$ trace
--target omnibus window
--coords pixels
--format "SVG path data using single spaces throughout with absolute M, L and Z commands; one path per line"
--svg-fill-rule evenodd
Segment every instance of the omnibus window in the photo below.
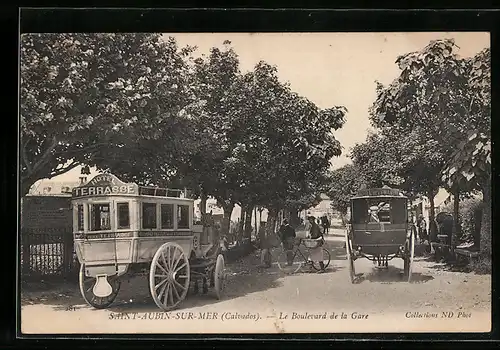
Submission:
M 406 223 L 407 219 L 408 212 L 407 211 L 407 200 L 404 198 L 394 198 L 391 202 L 392 223 L 397 224 L 402 224 Z
M 389 223 L 391 222 L 391 210 L 390 201 L 386 199 L 369 199 L 368 202 L 368 223 L 376 223 L 380 222 Z
M 78 231 L 83 231 L 84 229 L 84 208 L 83 204 L 78 204 L 77 209 L 77 227 Z
M 127 203 L 117 203 L 118 223 L 118 229 L 126 229 L 130 228 L 130 223 L 129 204 Z
M 173 229 L 174 227 L 174 208 L 173 204 L 161 204 L 161 228 L 164 229 Z
M 156 216 L 156 203 L 142 203 L 142 228 L 147 229 L 154 229 L 157 227 Z
M 358 200 L 353 200 L 352 205 L 352 210 L 351 219 L 352 223 L 357 224 L 359 224 L 366 223 L 368 218 L 368 204 L 366 200 L 362 199 L 356 199 Z
M 90 231 L 94 231 L 109 230 L 111 229 L 110 222 L 110 206 L 109 202 L 104 204 L 90 204 Z
M 178 224 L 178 228 L 183 228 L 181 229 L 189 228 L 189 206 L 185 205 L 178 205 L 178 218 L 177 216 Z

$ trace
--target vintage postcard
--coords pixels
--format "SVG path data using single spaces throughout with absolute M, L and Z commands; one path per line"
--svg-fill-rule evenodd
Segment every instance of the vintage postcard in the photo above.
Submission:
M 20 42 L 20 161 L 19 293 L 21 334 L 160 334 L 331 333 L 403 333 L 491 332 L 491 216 L 490 35 L 485 32 L 324 33 L 23 33 Z

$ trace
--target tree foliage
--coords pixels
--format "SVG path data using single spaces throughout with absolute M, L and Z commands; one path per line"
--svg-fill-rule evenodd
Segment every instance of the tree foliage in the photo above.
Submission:
M 22 190 L 25 194 L 36 180 L 60 174 L 79 164 L 98 165 L 106 168 L 118 165 L 139 168 L 147 165 L 155 153 L 150 151 L 157 146 L 157 140 L 177 133 L 166 134 L 170 127 L 177 128 L 176 116 L 189 101 L 188 86 L 185 82 L 184 59 L 189 50 L 178 50 L 174 40 L 161 41 L 158 34 L 83 34 L 24 34 L 21 39 L 21 104 L 20 109 L 21 131 L 21 166 Z M 132 144 L 149 151 L 141 152 L 146 158 L 129 153 Z M 142 163 L 134 165 L 134 158 Z M 124 170 L 125 175 L 131 171 Z
M 330 187 L 327 193 L 331 201 L 331 207 L 345 216 L 350 203 L 350 198 L 355 195 L 362 185 L 366 184 L 363 174 L 365 173 L 355 164 L 348 164 L 338 169 L 334 170 L 330 176 Z
M 199 189 L 199 193 L 214 196 L 228 211 L 237 203 L 245 207 L 260 206 L 276 210 L 290 207 L 297 210 L 317 203 L 319 194 L 324 191 L 331 158 L 341 154 L 340 144 L 333 135 L 333 131 L 343 126 L 347 110 L 340 105 L 322 110 L 309 100 L 293 91 L 290 85 L 279 80 L 277 68 L 260 61 L 251 72 L 239 72 L 239 58 L 227 41 L 222 48 L 212 48 L 208 56 L 194 58 L 194 48 L 179 48 L 174 39 L 164 40 L 156 34 L 35 34 L 22 36 L 21 75 L 22 174 L 24 192 L 36 180 L 57 175 L 69 168 L 60 169 L 60 164 L 69 163 L 69 167 L 83 164 L 114 173 L 124 180 L 141 184 L 164 186 L 173 184 Z

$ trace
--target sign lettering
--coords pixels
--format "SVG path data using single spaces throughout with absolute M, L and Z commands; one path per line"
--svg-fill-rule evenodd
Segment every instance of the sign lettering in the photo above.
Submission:
M 374 188 L 372 189 L 365 189 L 361 190 L 358 192 L 358 196 L 399 196 L 401 192 L 397 189 L 385 188 Z
M 138 194 L 138 186 L 135 184 L 130 184 L 124 183 L 117 178 L 113 175 L 109 174 L 102 174 L 95 177 L 85 185 L 73 189 L 72 193 L 74 197 L 96 196 L 99 195 L 113 195 L 134 194 Z

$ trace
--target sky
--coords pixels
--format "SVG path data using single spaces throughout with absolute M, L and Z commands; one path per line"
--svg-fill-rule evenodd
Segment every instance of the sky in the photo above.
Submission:
M 211 47 L 222 47 L 224 41 L 228 39 L 240 59 L 240 68 L 242 72 L 250 70 L 261 60 L 277 66 L 278 75 L 283 82 L 288 81 L 294 91 L 306 97 L 321 108 L 336 106 L 345 106 L 348 112 L 345 125 L 334 133 L 344 148 L 342 157 L 332 159 L 332 168 L 338 168 L 350 162 L 347 156 L 348 150 L 356 144 L 364 141 L 370 127 L 368 117 L 368 109 L 375 100 L 375 80 L 379 81 L 383 84 L 390 84 L 400 73 L 395 61 L 400 55 L 423 49 L 432 40 L 448 38 L 454 38 L 456 45 L 460 48 L 457 52 L 460 56 L 469 57 L 490 46 L 490 33 L 474 32 L 427 32 L 423 33 L 202 33 L 165 33 L 165 37 L 174 36 L 180 46 L 197 46 L 197 55 L 208 54 Z M 70 181 L 79 178 L 79 167 L 72 171 L 51 179 L 58 181 Z

